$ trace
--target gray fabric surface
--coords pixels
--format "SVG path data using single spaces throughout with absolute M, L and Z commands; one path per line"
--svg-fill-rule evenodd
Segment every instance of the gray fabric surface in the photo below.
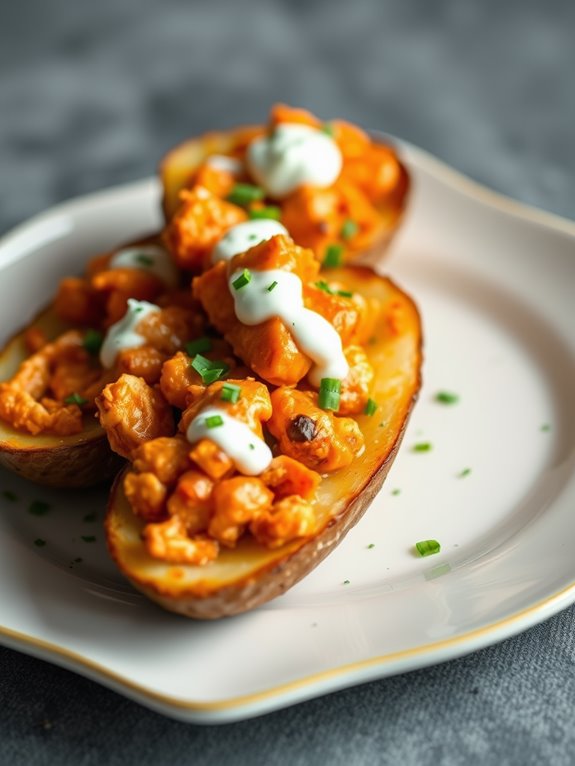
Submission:
M 310 107 L 323 116 L 340 116 L 405 137 L 496 189 L 558 213 L 575 218 L 575 86 L 575 5 L 571 2 L 379 2 L 372 0 L 321 2 L 201 2 L 138 0 L 5 0 L 0 6 L 0 232 L 61 199 L 150 174 L 165 149 L 182 138 L 209 128 L 263 119 L 270 103 L 279 100 Z M 458 661 L 351 689 L 246 723 L 204 728 L 172 722 L 70 673 L 7 650 L 0 650 L 0 764 L 314 764 L 569 764 L 575 762 L 575 612 L 573 608 L 518 637 Z

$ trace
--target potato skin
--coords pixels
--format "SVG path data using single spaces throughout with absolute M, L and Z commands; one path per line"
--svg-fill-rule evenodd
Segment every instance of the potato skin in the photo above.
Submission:
M 61 488 L 79 488 L 92 486 L 113 478 L 124 462 L 110 450 L 105 432 L 90 417 L 84 417 L 85 430 L 81 434 L 65 437 L 45 435 L 35 436 L 18 432 L 0 420 L 0 464 L 20 476 L 40 485 Z M 24 339 L 26 328 L 11 338 L 0 352 L 0 379 L 10 378 L 26 355 Z M 49 309 L 40 313 L 28 326 L 40 326 L 48 337 L 54 337 L 67 328 L 54 316 L 53 310 Z
M 325 518 L 325 523 L 315 537 L 305 540 L 296 540 L 277 550 L 267 551 L 260 545 L 260 554 L 253 555 L 253 545 L 238 554 L 250 557 L 248 572 L 243 567 L 241 575 L 234 575 L 234 563 L 221 575 L 210 575 L 210 565 L 202 569 L 193 581 L 185 582 L 186 567 L 170 568 L 146 557 L 139 536 L 139 523 L 131 513 L 122 489 L 123 473 L 117 479 L 111 493 L 106 520 L 106 535 L 110 552 L 122 572 L 138 590 L 165 609 L 195 619 L 216 619 L 248 611 L 285 592 L 317 566 L 359 520 L 381 487 L 398 450 L 421 384 L 422 341 L 419 315 L 413 302 L 392 283 L 365 269 L 354 267 L 342 270 L 342 281 L 358 292 L 362 284 L 369 285 L 372 294 L 385 293 L 387 304 L 391 306 L 402 300 L 405 312 L 403 320 L 396 317 L 389 324 L 390 330 L 385 337 L 386 321 L 382 318 L 380 331 L 384 339 L 380 345 L 368 346 L 367 351 L 380 361 L 380 374 L 397 372 L 398 365 L 404 366 L 404 383 L 395 404 L 391 405 L 391 424 L 383 428 L 377 427 L 379 418 L 363 422 L 373 438 L 367 439 L 366 459 L 352 474 L 362 474 L 352 491 L 350 472 L 342 472 L 330 489 L 335 496 L 322 499 L 324 507 L 337 507 L 337 512 Z M 387 413 L 381 413 L 382 420 L 387 420 Z

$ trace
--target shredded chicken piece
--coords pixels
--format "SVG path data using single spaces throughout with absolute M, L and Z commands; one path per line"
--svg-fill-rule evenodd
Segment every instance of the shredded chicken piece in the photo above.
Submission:
M 340 404 L 338 414 L 343 415 L 349 415 L 361 413 L 365 408 L 369 395 L 374 376 L 373 368 L 364 349 L 359 346 L 349 346 L 344 353 L 349 365 L 349 373 L 341 384 Z
M 167 508 L 170 516 L 178 516 L 183 523 L 188 535 L 194 535 L 207 529 L 213 508 L 212 498 L 213 482 L 204 474 L 196 470 L 186 471 L 179 479 L 176 488 L 168 500 Z
M 175 484 L 179 476 L 190 467 L 189 455 L 190 445 L 181 435 L 173 437 L 159 437 L 141 444 L 133 453 L 132 457 L 134 470 L 138 472 L 151 472 L 156 475 L 161 482 L 166 485 Z
M 222 544 L 233 548 L 246 526 L 261 513 L 270 509 L 273 501 L 273 493 L 256 477 L 237 476 L 233 478 L 222 481 L 216 485 L 213 491 L 214 511 L 208 529 L 208 533 Z
M 164 232 L 164 242 L 181 268 L 194 270 L 200 268 L 217 242 L 229 228 L 246 220 L 247 216 L 243 209 L 221 199 L 202 186 L 197 186 L 192 190 L 181 190 L 180 195 L 181 203 Z
M 275 499 L 280 499 L 293 495 L 298 495 L 306 500 L 312 498 L 321 480 L 320 475 L 306 467 L 300 462 L 286 455 L 279 455 L 273 459 L 271 465 L 259 476 L 263 483 L 274 492 Z
M 250 524 L 250 530 L 258 542 L 270 548 L 277 548 L 295 539 L 314 535 L 318 526 L 312 503 L 297 495 L 291 495 L 281 499 L 272 506 L 270 510 L 256 516 Z
M 187 535 L 185 524 L 179 516 L 173 516 L 164 522 L 148 524 L 142 531 L 144 542 L 151 556 L 170 563 L 179 564 L 187 564 L 203 566 L 216 559 L 219 551 L 218 543 L 214 540 L 205 536 L 198 535 L 192 538 Z
M 267 425 L 271 433 L 278 441 L 278 445 L 281 452 L 320 472 L 329 472 L 348 466 L 364 447 L 364 437 L 356 421 L 350 418 L 334 416 L 331 412 L 317 407 L 317 394 L 310 392 L 304 392 L 282 386 L 271 394 L 273 413 Z
M 142 378 L 150 385 L 157 383 L 160 379 L 163 365 L 167 357 L 156 349 L 150 346 L 142 346 L 140 347 L 124 349 L 118 354 L 116 362 L 118 371 L 124 373 Z
M 129 458 L 135 449 L 144 442 L 162 436 L 171 436 L 175 429 L 172 411 L 159 390 L 150 387 L 143 379 L 130 375 L 123 374 L 116 382 L 108 384 L 96 399 L 101 425 L 106 430 L 111 448 L 120 455 Z
M 154 473 L 148 472 L 137 473 L 132 471 L 125 475 L 123 486 L 125 494 L 134 513 L 139 517 L 149 522 L 159 521 L 165 518 L 166 506 L 167 488 Z

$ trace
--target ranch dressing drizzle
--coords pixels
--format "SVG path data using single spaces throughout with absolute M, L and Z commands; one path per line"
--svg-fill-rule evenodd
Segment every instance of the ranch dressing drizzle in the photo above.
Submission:
M 211 257 L 212 263 L 231 260 L 235 255 L 242 253 L 260 243 L 266 241 L 279 234 L 288 235 L 287 231 L 283 225 L 274 219 L 257 219 L 244 222 L 230 228 L 217 243 L 212 252 Z
M 123 318 L 111 326 L 108 330 L 100 351 L 100 359 L 102 366 L 108 369 L 113 367 L 119 352 L 125 349 L 141 347 L 148 341 L 136 331 L 137 325 L 150 314 L 160 311 L 160 307 L 145 301 L 138 301 L 134 299 L 128 299 L 128 308 Z
M 277 126 L 271 135 L 263 136 L 255 139 L 249 144 L 247 152 L 247 165 L 252 175 L 271 197 L 283 198 L 304 184 L 320 187 L 327 187 L 334 183 L 340 173 L 342 166 L 342 155 L 337 145 L 332 138 L 322 131 L 306 125 L 286 123 Z
M 268 467 L 272 460 L 272 453 L 267 444 L 249 428 L 247 424 L 229 415 L 224 410 L 212 407 L 202 410 L 190 423 L 186 432 L 186 439 L 193 444 L 205 438 L 212 441 L 231 459 L 238 471 L 245 475 L 252 476 L 259 475 Z M 207 418 L 219 416 L 223 422 L 221 426 L 209 427 L 206 423 Z
M 241 161 L 233 157 L 227 156 L 228 155 L 213 154 L 207 158 L 206 163 L 216 169 L 219 170 L 231 173 L 233 175 L 238 175 L 242 172 L 243 166 Z
M 177 287 L 179 280 L 178 269 L 165 249 L 155 245 L 143 245 L 120 250 L 112 257 L 109 263 L 109 268 L 113 269 L 124 268 L 134 268 L 149 272 L 157 276 L 169 287 Z
M 344 379 L 349 371 L 349 366 L 343 352 L 341 338 L 331 324 L 318 313 L 304 307 L 301 280 L 297 275 L 281 270 L 250 271 L 251 279 L 247 284 L 239 289 L 235 289 L 232 283 L 243 274 L 243 270 L 237 270 L 229 277 L 229 288 L 234 300 L 236 317 L 245 325 L 256 325 L 264 322 L 273 317 L 279 317 L 291 333 L 298 348 L 314 362 L 308 376 L 311 383 L 319 388 L 322 378 L 331 378 Z M 275 282 L 277 283 L 272 290 L 267 289 Z

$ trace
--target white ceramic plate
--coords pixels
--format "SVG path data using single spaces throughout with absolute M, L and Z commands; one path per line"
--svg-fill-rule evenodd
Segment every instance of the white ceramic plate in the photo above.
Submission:
M 18 500 L 0 499 L 0 579 L 2 583 L 1 642 L 74 670 L 168 715 L 195 722 L 222 722 L 256 715 L 350 685 L 450 659 L 502 639 L 544 619 L 575 600 L 574 513 L 575 225 L 506 200 L 468 181 L 420 151 L 408 146 L 403 149 L 415 181 L 410 213 L 385 267 L 415 298 L 422 310 L 426 339 L 425 384 L 401 450 L 385 486 L 361 522 L 323 564 L 288 594 L 249 614 L 215 623 L 196 623 L 162 612 L 132 590 L 116 572 L 106 554 L 101 527 L 105 496 L 100 492 L 50 492 L 0 474 L 0 490 L 12 490 Z M 158 188 L 148 181 L 66 203 L 16 229 L 0 246 L 0 327 L 5 337 L 26 322 L 53 291 L 60 276 L 79 271 L 90 254 L 159 225 Z M 427 537 L 439 539 L 443 551 L 432 558 L 417 559 L 412 544 Z M 460 403 L 449 407 L 433 401 L 438 390 L 458 392 Z M 43 517 L 29 513 L 29 503 L 38 498 L 51 504 Z M 414 452 L 414 443 L 431 441 L 431 452 Z

